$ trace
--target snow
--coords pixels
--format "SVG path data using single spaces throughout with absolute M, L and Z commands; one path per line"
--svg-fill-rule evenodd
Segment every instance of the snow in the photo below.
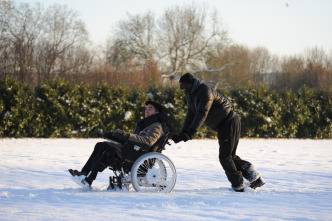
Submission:
M 129 120 L 132 115 L 132 112 L 128 111 L 125 113 L 124 120 Z
M 149 99 L 153 100 L 151 99 L 154 99 L 154 95 L 150 92 L 148 92 L 147 95 L 149 98 Z
M 167 109 L 170 108 L 172 108 L 173 110 L 174 106 L 172 103 L 168 102 L 165 106 Z
M 118 191 L 107 191 L 108 177 L 112 174 L 110 170 L 106 170 L 98 175 L 97 180 L 93 183 L 91 191 L 85 191 L 72 181 L 67 169 L 80 169 L 91 153 L 96 142 L 102 141 L 101 139 L 0 139 L 0 220 L 160 220 L 332 220 L 332 140 L 286 139 L 241 139 L 237 152 L 239 156 L 253 163 L 267 183 L 256 191 L 246 187 L 246 192 L 242 193 L 233 192 L 227 179 L 218 161 L 218 142 L 214 140 L 194 140 L 169 146 L 163 153 L 171 159 L 177 168 L 178 180 L 172 193 L 145 193 Z
M 272 120 L 270 117 L 266 117 L 266 121 L 269 122 L 273 121 Z
M 11 115 L 11 114 L 8 110 L 4 115 L 4 117 L 12 116 Z

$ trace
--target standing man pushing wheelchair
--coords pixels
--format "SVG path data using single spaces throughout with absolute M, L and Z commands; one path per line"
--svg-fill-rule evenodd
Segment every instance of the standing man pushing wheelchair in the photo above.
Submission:
M 161 104 L 153 101 L 148 101 L 144 104 L 146 104 L 145 114 L 145 118 L 138 121 L 134 130 L 131 134 L 122 130 L 117 130 L 113 132 L 107 132 L 103 133 L 103 138 L 116 141 L 126 146 L 126 148 L 132 148 L 138 151 L 140 148 L 147 149 L 154 145 L 163 134 L 163 132 L 161 123 L 166 117 L 162 112 L 164 108 Z M 112 157 L 116 152 L 116 148 L 106 142 L 98 142 L 95 146 L 94 150 L 90 156 L 88 160 L 83 167 L 81 171 L 69 169 L 70 174 L 75 178 L 74 181 L 84 188 L 90 188 L 93 181 L 96 179 L 98 172 L 102 172 L 107 166 L 107 157 Z
M 172 139 L 176 143 L 190 140 L 203 124 L 218 132 L 219 148 L 219 160 L 224 170 L 229 181 L 231 182 L 233 190 L 237 192 L 244 192 L 245 186 L 243 181 L 243 177 L 249 181 L 250 187 L 254 189 L 265 184 L 265 183 L 259 174 L 251 163 L 242 159 L 236 155 L 237 146 L 239 141 L 241 126 L 239 116 L 232 110 L 231 105 L 227 99 L 226 99 L 216 91 L 206 84 L 193 77 L 190 73 L 185 73 L 180 79 L 180 89 L 186 94 L 188 109 L 182 128 L 181 133 L 173 135 Z

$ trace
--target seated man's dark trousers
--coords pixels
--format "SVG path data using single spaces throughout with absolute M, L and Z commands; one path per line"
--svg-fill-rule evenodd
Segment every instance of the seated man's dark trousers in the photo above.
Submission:
M 88 160 L 82 169 L 81 172 L 87 175 L 88 175 L 88 179 L 92 180 L 92 181 L 96 179 L 98 172 L 102 172 L 108 165 L 107 164 L 108 159 L 114 155 L 116 151 L 116 149 L 110 145 L 105 142 L 98 142 L 95 146 L 94 150 L 90 156 Z

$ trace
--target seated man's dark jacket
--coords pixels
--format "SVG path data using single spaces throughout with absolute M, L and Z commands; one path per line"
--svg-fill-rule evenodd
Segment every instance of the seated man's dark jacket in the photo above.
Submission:
M 135 128 L 132 133 L 123 132 L 127 134 L 125 140 L 123 136 L 121 140 L 118 137 L 114 136 L 115 132 L 105 132 L 102 137 L 119 142 L 125 145 L 125 147 L 134 148 L 138 151 L 139 150 L 147 152 L 158 140 L 163 134 L 161 122 L 165 119 L 164 113 L 160 114 L 158 113 L 145 118 L 138 121 Z
M 148 151 L 149 148 L 158 141 L 158 140 L 163 134 L 162 126 L 160 122 L 159 115 L 160 114 L 155 114 L 150 116 L 139 121 L 136 126 L 133 132 L 129 134 L 128 143 L 131 144 L 135 145 L 139 149 L 143 148 L 144 150 Z

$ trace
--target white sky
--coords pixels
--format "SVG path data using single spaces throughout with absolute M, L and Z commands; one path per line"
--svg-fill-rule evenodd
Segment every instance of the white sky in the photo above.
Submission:
M 316 47 L 324 49 L 326 53 L 332 53 L 332 0 L 196 0 L 195 2 L 199 4 L 203 2 L 210 8 L 216 8 L 220 14 L 225 28 L 229 31 L 229 36 L 234 42 L 245 45 L 251 48 L 261 46 L 267 48 L 271 53 L 281 55 L 291 55 L 303 53 L 306 49 L 310 49 Z M 40 2 L 46 7 L 55 3 L 67 6 L 80 14 L 80 18 L 84 21 L 92 39 L 96 43 L 104 43 L 106 38 L 111 35 L 111 29 L 119 20 L 127 18 L 127 12 L 133 15 L 138 14 L 143 14 L 149 10 L 156 14 L 156 18 L 169 7 L 177 5 L 181 6 L 185 3 L 191 1 L 185 0 L 17 0 L 13 2 Z

